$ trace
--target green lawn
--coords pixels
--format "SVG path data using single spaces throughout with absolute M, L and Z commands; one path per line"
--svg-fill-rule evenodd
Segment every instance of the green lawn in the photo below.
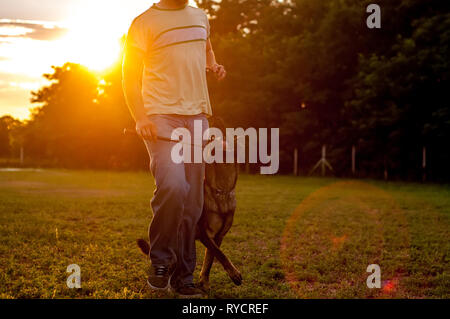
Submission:
M 297 178 L 285 176 L 240 176 L 237 188 L 238 206 L 233 227 L 224 240 L 223 249 L 244 276 L 243 286 L 235 287 L 219 264 L 213 264 L 210 298 L 389 298 L 396 297 L 419 298 L 450 298 L 450 269 L 449 265 L 450 235 L 450 187 L 446 186 L 311 178 Z M 0 172 L 0 298 L 164 298 L 173 296 L 149 291 L 145 283 L 148 264 L 135 245 L 135 239 L 145 237 L 151 217 L 149 202 L 153 191 L 153 181 L 149 173 L 127 173 L 59 170 Z M 383 289 L 368 289 L 366 285 L 366 269 L 369 264 L 380 264 Z M 66 267 L 71 264 L 78 264 L 81 268 L 82 289 L 68 289 Z M 198 243 L 199 267 L 203 256 L 203 247 Z

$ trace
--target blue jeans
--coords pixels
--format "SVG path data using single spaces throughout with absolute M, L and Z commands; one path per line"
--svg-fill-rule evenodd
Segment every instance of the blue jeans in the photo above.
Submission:
M 151 202 L 153 217 L 149 227 L 150 251 L 150 258 L 153 265 L 164 265 L 168 266 L 176 263 L 176 270 L 171 279 L 172 283 L 191 283 L 196 265 L 196 253 L 195 240 L 196 226 L 202 214 L 203 204 L 204 163 L 174 163 L 171 158 L 171 151 L 175 143 L 160 140 L 150 141 L 145 141 L 150 158 L 150 169 L 155 179 L 156 189 Z M 202 134 L 208 127 L 208 122 L 205 114 L 191 116 L 177 115 L 151 115 L 150 119 L 156 125 L 159 136 L 170 138 L 173 130 L 180 127 L 190 130 L 192 142 L 194 134 L 194 120 L 200 120 L 202 124 Z M 194 155 L 194 150 L 191 146 L 191 154 Z

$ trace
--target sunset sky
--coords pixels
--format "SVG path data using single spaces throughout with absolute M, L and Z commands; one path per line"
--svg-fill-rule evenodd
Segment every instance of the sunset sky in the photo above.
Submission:
M 0 116 L 8 114 L 20 119 L 26 119 L 29 115 L 30 101 L 30 91 L 37 89 L 46 83 L 41 74 L 50 72 L 52 65 L 61 65 L 66 62 L 80 63 L 96 71 L 100 71 L 106 68 L 114 62 L 118 55 L 121 37 L 127 30 L 133 18 L 151 6 L 154 1 L 150 0 L 0 0 Z

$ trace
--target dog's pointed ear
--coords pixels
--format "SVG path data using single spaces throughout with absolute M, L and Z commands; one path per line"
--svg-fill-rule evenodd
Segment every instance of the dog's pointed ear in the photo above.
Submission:
M 226 127 L 224 122 L 222 118 L 218 116 L 212 115 L 214 116 L 209 117 L 209 119 L 208 119 L 210 127 L 213 127 L 218 129 L 222 131 L 222 132 L 224 135 L 226 131 Z
M 137 244 L 138 246 L 144 255 L 148 256 L 150 252 L 150 247 L 149 243 L 146 240 L 142 239 L 137 239 Z

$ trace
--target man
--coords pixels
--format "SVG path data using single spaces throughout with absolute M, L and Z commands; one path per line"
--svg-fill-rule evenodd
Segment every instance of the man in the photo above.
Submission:
M 174 163 L 171 158 L 171 150 L 174 144 L 157 138 L 157 136 L 170 137 L 174 129 L 181 127 L 188 129 L 193 137 L 194 121 L 201 124 L 203 132 L 208 128 L 207 116 L 212 114 L 206 80 L 206 69 L 211 70 L 220 81 L 226 76 L 225 68 L 217 63 L 209 38 L 210 32 L 208 18 L 202 10 L 187 5 L 188 0 L 161 0 L 134 20 L 129 30 L 126 43 L 126 51 L 123 63 L 123 86 L 127 103 L 136 123 L 136 131 L 143 138 L 150 156 L 150 169 L 155 179 L 156 189 L 151 203 L 154 216 L 149 228 L 151 269 L 148 281 L 149 286 L 156 290 L 165 290 L 171 288 L 182 297 L 200 297 L 202 292 L 193 285 L 193 274 L 196 264 L 195 237 L 195 228 L 202 213 L 203 197 L 204 163 Z

